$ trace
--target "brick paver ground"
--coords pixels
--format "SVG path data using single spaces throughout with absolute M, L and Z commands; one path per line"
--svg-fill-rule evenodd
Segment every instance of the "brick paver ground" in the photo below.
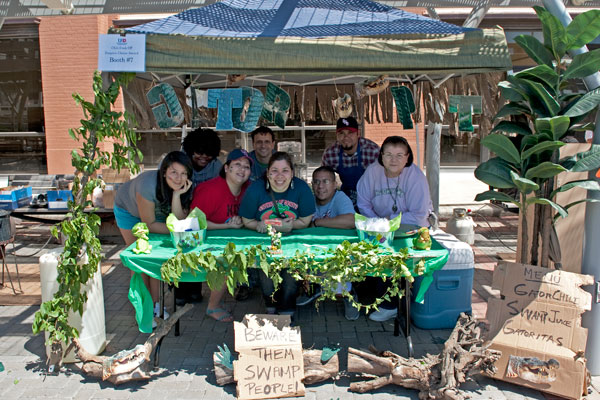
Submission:
M 0 360 L 5 368 L 0 374 L 0 399 L 33 399 L 46 398 L 69 399 L 205 399 L 210 400 L 235 398 L 235 388 L 232 384 L 224 387 L 217 386 L 212 368 L 212 354 L 219 344 L 226 343 L 233 349 L 233 326 L 215 321 L 205 315 L 206 299 L 181 319 L 181 336 L 175 337 L 172 331 L 165 339 L 160 358 L 160 367 L 150 381 L 126 384 L 118 387 L 82 375 L 76 365 L 67 365 L 59 375 L 46 375 L 43 336 L 32 336 L 31 326 L 37 306 L 0 306 Z M 365 348 L 370 345 L 407 356 L 407 344 L 404 337 L 394 337 L 392 322 L 378 323 L 371 321 L 364 315 L 354 322 L 345 321 L 343 302 L 325 302 L 318 311 L 311 305 L 298 308 L 297 320 L 301 330 L 304 347 L 321 348 L 329 343 L 341 345 L 339 379 L 307 387 L 305 399 L 418 399 L 416 391 L 390 386 L 368 394 L 349 393 L 349 383 L 358 379 L 347 374 L 347 347 Z M 145 341 L 147 335 L 139 333 L 127 295 L 130 272 L 119 262 L 118 253 L 122 246 L 108 243 L 102 247 L 114 264 L 103 276 L 108 347 L 104 354 L 111 354 Z M 486 302 L 490 294 L 490 286 L 493 267 L 498 260 L 497 253 L 511 253 L 498 239 L 497 234 L 507 246 L 516 247 L 516 215 L 504 214 L 500 217 L 475 217 L 478 225 L 474 248 L 476 265 L 473 295 L 473 312 L 477 317 L 485 318 Z M 467 394 L 477 399 L 542 399 L 548 397 L 536 391 L 482 377 L 462 386 Z M 48 226 L 25 223 L 19 225 L 17 253 L 21 263 L 36 262 L 38 255 L 28 258 L 49 239 Z M 451 330 L 424 330 L 413 328 L 415 356 L 439 352 Z M 264 311 L 264 304 L 256 291 L 248 301 L 237 303 L 229 296 L 225 304 L 232 308 L 235 319 L 239 320 L 247 313 Z M 595 390 L 589 398 L 600 399 Z M 48 247 L 58 246 L 51 241 Z

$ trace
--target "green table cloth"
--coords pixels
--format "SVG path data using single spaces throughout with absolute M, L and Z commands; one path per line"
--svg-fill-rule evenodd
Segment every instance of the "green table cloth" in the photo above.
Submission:
M 142 280 L 142 273 L 159 280 L 161 279 L 160 269 L 163 263 L 177 253 L 177 249 L 173 246 L 170 235 L 160 234 L 149 234 L 149 241 L 152 246 L 152 252 L 148 254 L 135 254 L 132 250 L 136 244 L 131 245 L 120 254 L 123 264 L 134 272 L 130 282 L 129 297 L 136 311 L 136 319 L 141 332 L 148 333 L 152 331 L 153 305 L 149 292 Z M 356 231 L 325 228 L 308 228 L 283 235 L 281 239 L 284 257 L 293 257 L 297 250 L 302 251 L 312 250 L 318 255 L 328 248 L 333 248 L 345 240 L 352 242 L 359 241 Z M 393 249 L 397 251 L 403 248 L 408 248 L 411 258 L 406 262 L 408 267 L 412 272 L 416 259 L 425 258 L 425 271 L 421 285 L 416 297 L 415 301 L 422 303 L 426 291 L 433 280 L 433 272 L 442 268 L 448 259 L 448 251 L 432 238 L 432 249 L 424 251 L 412 249 L 412 242 L 414 236 L 396 237 L 393 242 Z M 233 242 L 238 250 L 260 244 L 266 247 L 270 245 L 270 237 L 266 234 L 262 234 L 245 229 L 208 230 L 205 243 L 193 251 L 210 251 L 214 254 L 220 254 L 229 242 Z M 181 282 L 205 281 L 205 274 L 197 272 L 195 276 L 188 272 L 184 272 L 181 277 Z

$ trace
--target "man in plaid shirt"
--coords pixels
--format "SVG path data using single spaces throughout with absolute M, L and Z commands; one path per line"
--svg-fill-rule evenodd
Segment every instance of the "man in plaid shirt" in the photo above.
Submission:
M 326 149 L 322 157 L 322 165 L 332 167 L 339 175 L 342 183 L 341 190 L 349 196 L 356 209 L 356 186 L 358 181 L 368 166 L 377 160 L 379 153 L 379 146 L 372 141 L 360 136 L 359 131 L 358 124 L 355 118 L 351 117 L 338 119 L 336 129 L 337 141 Z

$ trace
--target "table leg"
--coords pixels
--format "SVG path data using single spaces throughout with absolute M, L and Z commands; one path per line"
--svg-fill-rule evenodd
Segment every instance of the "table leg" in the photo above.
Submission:
M 160 279 L 159 288 L 159 318 L 164 319 L 164 282 Z M 154 369 L 158 369 L 159 360 L 161 345 L 164 338 L 163 336 L 156 345 L 155 350 L 154 365 Z
M 171 286 L 169 287 L 173 289 L 173 312 L 176 312 L 177 309 L 175 292 L 176 288 L 173 286 Z M 176 322 L 175 326 L 175 330 L 174 334 L 176 337 L 180 335 L 180 322 L 179 318 Z
M 397 315 L 394 321 L 394 336 L 399 336 L 401 318 L 403 318 L 402 324 L 403 326 L 403 333 L 406 338 L 409 358 L 413 356 L 414 352 L 410 330 L 411 321 L 410 316 L 411 290 L 411 283 L 406 279 L 402 279 L 401 285 L 403 286 L 404 292 L 403 298 L 397 297 Z

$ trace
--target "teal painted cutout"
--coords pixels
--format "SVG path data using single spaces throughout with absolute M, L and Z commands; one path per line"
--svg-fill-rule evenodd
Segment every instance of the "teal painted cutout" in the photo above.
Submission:
M 334 345 L 336 346 L 325 346 L 322 351 L 321 360 L 321 362 L 325 363 L 327 362 L 336 354 L 341 350 L 340 346 Z
M 219 363 L 228 368 L 232 370 L 233 370 L 233 358 L 231 352 L 226 344 L 222 345 L 224 347 L 218 346 L 219 351 L 217 354 L 217 359 Z
M 4 367 L 3 363 L 1 361 L 0 364 L 0 372 L 3 372 L 5 368 Z
M 260 90 L 249 87 L 241 87 L 242 93 L 242 108 L 233 108 L 232 113 L 233 124 L 235 128 L 243 132 L 250 132 L 254 130 L 258 123 L 263 107 L 264 101 L 264 97 Z
M 289 94 L 279 87 L 269 82 L 266 89 L 265 100 L 262 111 L 261 116 L 266 120 L 273 123 L 282 129 L 284 129 L 287 118 L 287 111 L 289 110 L 291 102 Z
M 146 96 L 152 108 L 152 111 L 159 127 L 164 129 L 174 127 L 180 124 L 184 121 L 184 113 L 179 101 L 176 93 L 172 86 L 166 83 L 162 83 L 148 90 Z
M 453 113 L 457 112 L 459 121 L 459 130 L 473 132 L 474 128 L 472 124 L 472 114 L 482 114 L 482 96 L 472 96 L 450 95 L 449 98 L 449 104 L 448 111 Z
M 233 130 L 232 109 L 235 108 L 241 108 L 243 104 L 242 99 L 242 90 L 239 88 L 233 88 L 229 89 L 208 89 L 208 108 L 218 108 L 216 128 L 218 130 Z
M 416 109 L 412 93 L 408 87 L 404 86 L 397 87 L 393 87 L 390 89 L 395 102 L 398 118 L 405 129 L 413 129 L 413 122 L 411 116 L 411 114 L 415 112 Z

